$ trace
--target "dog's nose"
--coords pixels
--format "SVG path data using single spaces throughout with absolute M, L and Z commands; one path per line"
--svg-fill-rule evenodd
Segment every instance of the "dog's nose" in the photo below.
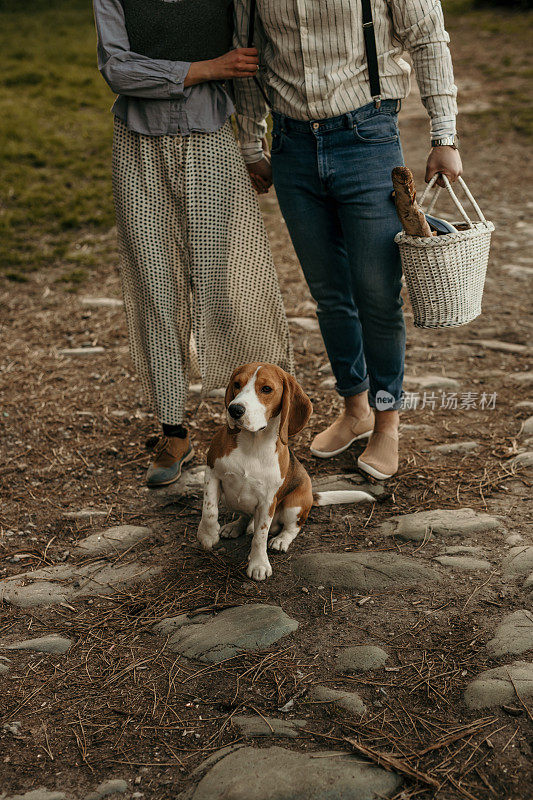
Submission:
M 231 417 L 236 420 L 241 418 L 244 414 L 246 410 L 244 405 L 238 403 L 234 403 L 229 405 L 228 410 Z

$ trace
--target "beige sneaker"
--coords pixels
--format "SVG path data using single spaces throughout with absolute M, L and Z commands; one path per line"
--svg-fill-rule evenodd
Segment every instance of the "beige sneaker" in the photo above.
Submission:
M 378 431 L 374 431 L 371 436 L 367 447 L 358 459 L 358 467 L 363 471 L 380 480 L 384 480 L 390 478 L 397 472 L 399 464 L 398 447 L 398 434 L 386 433 Z
M 361 419 L 352 416 L 343 411 L 335 421 L 329 427 L 314 438 L 310 448 L 312 454 L 320 458 L 329 458 L 338 455 L 347 449 L 356 441 L 370 436 L 374 427 L 374 413 L 371 409 L 369 415 Z

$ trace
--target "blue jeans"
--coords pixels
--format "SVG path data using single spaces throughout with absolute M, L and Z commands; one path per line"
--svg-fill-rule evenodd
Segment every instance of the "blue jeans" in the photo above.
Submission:
M 397 124 L 398 101 L 384 101 L 378 111 L 372 103 L 340 117 L 311 122 L 297 121 L 275 112 L 272 147 L 273 179 L 279 203 L 311 293 L 316 302 L 320 328 L 336 381 L 337 392 L 342 396 L 351 396 L 368 389 L 370 404 L 382 410 L 399 409 L 401 402 L 405 349 L 405 328 L 402 309 L 400 257 L 393 237 L 401 228 L 392 197 L 391 170 L 404 163 Z

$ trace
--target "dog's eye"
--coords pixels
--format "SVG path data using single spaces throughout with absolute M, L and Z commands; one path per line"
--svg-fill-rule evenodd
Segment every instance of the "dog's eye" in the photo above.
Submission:
M 240 390 L 241 386 L 241 385 L 237 380 L 234 384 L 234 388 L 237 390 Z
M 271 393 L 273 391 L 271 386 L 266 385 L 261 388 L 261 392 L 267 394 Z

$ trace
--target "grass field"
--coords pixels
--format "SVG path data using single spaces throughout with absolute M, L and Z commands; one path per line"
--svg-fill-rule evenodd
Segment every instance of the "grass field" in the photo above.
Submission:
M 4 65 L 0 83 L 0 169 L 2 176 L 0 204 L 0 272 L 9 280 L 24 281 L 28 272 L 52 265 L 61 267 L 65 288 L 73 288 L 88 279 L 97 255 L 91 246 L 80 246 L 80 239 L 97 235 L 113 225 L 110 175 L 112 94 L 97 72 L 93 21 L 90 3 L 85 0 L 34 0 L 31 11 L 21 11 L 17 0 L 4 0 L 0 5 L 0 43 Z M 527 136 L 533 128 L 531 106 L 525 102 L 524 89 L 532 75 L 528 24 L 532 15 L 497 11 L 472 11 L 472 0 L 443 0 L 452 35 L 470 35 L 486 51 L 477 56 L 475 69 L 485 78 L 500 84 L 496 112 L 479 114 L 478 136 L 492 136 L 496 125 Z M 490 46 L 491 32 L 505 37 L 510 47 L 496 53 Z

